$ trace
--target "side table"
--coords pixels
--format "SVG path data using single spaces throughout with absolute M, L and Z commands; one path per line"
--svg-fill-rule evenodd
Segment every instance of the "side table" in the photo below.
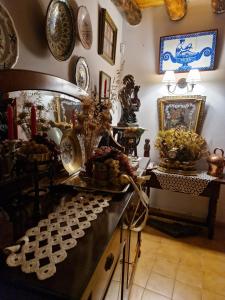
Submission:
M 174 219 L 179 221 L 183 221 L 194 224 L 199 225 L 206 226 L 208 229 L 208 238 L 213 240 L 214 234 L 215 221 L 216 217 L 217 203 L 219 197 L 220 189 L 221 184 L 225 184 L 225 177 L 221 179 L 215 178 L 215 180 L 209 181 L 207 185 L 199 195 L 200 196 L 208 197 L 209 199 L 208 210 L 207 217 L 205 221 L 191 220 L 190 218 L 178 216 L 173 216 L 159 209 L 154 208 L 150 208 L 149 213 L 151 215 L 163 217 L 170 219 Z M 147 175 L 151 175 L 150 179 L 147 183 L 147 192 L 150 196 L 150 188 L 162 189 L 166 190 L 161 185 L 158 179 L 156 174 L 153 169 L 149 169 L 146 171 Z M 182 191 L 182 190 L 178 188 L 171 190 L 180 193 L 190 194 L 192 193 Z M 166 173 L 168 177 L 174 176 L 174 174 Z M 180 175 L 178 176 L 185 177 L 188 181 L 189 176 Z

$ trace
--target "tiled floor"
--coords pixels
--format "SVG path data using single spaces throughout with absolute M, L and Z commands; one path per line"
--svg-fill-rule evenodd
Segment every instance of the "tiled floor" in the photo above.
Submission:
M 225 232 L 224 228 L 216 228 L 215 240 L 208 240 L 206 233 L 193 237 L 178 239 L 173 238 L 147 226 L 142 235 L 142 247 L 141 256 L 138 263 L 134 279 L 134 283 L 131 291 L 130 300 L 166 300 L 170 299 L 177 300 L 225 300 Z M 110 299 L 114 300 L 118 299 L 118 290 L 115 285 L 114 291 L 117 293 L 111 295 Z

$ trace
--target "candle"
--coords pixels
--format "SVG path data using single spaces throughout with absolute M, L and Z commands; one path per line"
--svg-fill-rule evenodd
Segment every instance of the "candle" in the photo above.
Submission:
M 107 84 L 107 80 L 105 80 L 104 83 L 104 98 L 106 98 Z
M 36 109 L 34 105 L 32 105 L 31 110 L 31 137 L 35 136 L 37 134 L 37 130 L 36 115 Z
M 10 140 L 14 139 L 14 131 L 13 116 L 13 109 L 11 105 L 8 105 L 7 110 L 7 117 L 8 133 L 8 139 Z

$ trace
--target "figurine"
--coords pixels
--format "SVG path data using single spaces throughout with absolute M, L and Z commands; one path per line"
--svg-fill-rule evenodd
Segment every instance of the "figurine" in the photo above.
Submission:
M 145 139 L 144 152 L 144 157 L 150 157 L 150 139 Z

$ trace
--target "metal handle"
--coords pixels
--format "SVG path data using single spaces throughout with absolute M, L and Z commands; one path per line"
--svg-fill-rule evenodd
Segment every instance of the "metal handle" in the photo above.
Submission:
M 221 151 L 223 157 L 224 155 L 224 150 L 220 148 L 215 148 L 214 150 L 214 154 L 216 154 L 216 151 L 219 150 Z
M 110 269 L 114 261 L 114 256 L 111 252 L 106 259 L 104 270 L 105 268 L 105 271 L 111 270 Z

